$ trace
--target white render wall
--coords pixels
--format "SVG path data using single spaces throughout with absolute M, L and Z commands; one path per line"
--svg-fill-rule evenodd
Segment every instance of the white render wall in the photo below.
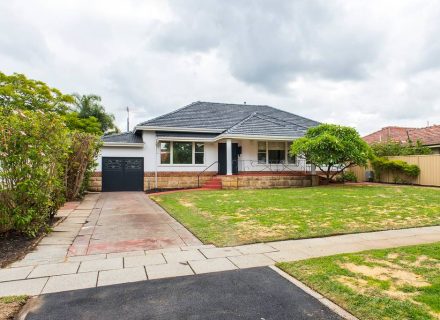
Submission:
M 153 172 L 157 169 L 158 172 L 175 172 L 194 171 L 198 172 L 202 171 L 210 165 L 218 160 L 218 142 L 205 142 L 205 155 L 204 164 L 173 165 L 167 164 L 160 164 L 160 145 L 156 140 L 156 132 L 144 131 L 143 134 L 144 147 L 112 147 L 104 146 L 101 151 L 97 159 L 98 163 L 97 171 L 102 171 L 102 157 L 144 157 L 144 172 Z M 261 165 L 257 163 L 258 158 L 257 154 L 258 148 L 258 140 L 234 140 L 233 138 L 232 143 L 238 143 L 242 148 L 242 153 L 239 157 L 239 170 L 251 171 L 272 170 L 285 170 L 285 166 L 281 165 L 271 165 L 270 169 L 267 165 Z M 288 164 L 290 170 L 304 170 L 303 165 Z M 214 172 L 219 169 L 216 163 L 206 170 Z M 222 143 L 227 141 L 218 141 Z

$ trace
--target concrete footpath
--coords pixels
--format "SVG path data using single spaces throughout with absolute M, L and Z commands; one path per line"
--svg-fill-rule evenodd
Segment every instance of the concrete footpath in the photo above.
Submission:
M 34 251 L 28 254 L 21 260 L 4 269 L 0 269 L 0 296 L 24 294 L 33 295 L 97 287 L 145 280 L 149 280 L 273 265 L 277 262 L 299 260 L 342 253 L 429 243 L 440 241 L 440 226 L 396 230 L 345 235 L 311 239 L 281 241 L 222 248 L 217 248 L 212 245 L 204 245 L 187 230 L 141 192 L 111 194 L 89 194 L 82 203 L 68 203 L 57 214 L 64 217 L 64 221 L 54 228 L 53 232 L 43 239 Z

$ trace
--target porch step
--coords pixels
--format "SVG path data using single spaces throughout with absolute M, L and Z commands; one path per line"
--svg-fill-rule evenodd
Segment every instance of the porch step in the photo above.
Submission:
M 222 183 L 220 178 L 217 178 L 215 177 L 211 179 L 204 183 L 202 187 L 208 189 L 222 189 Z

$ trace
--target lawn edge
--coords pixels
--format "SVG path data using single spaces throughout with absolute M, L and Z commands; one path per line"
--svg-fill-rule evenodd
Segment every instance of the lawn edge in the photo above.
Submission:
M 284 271 L 279 268 L 275 265 L 276 266 L 269 266 L 271 269 L 290 282 L 314 298 L 334 312 L 343 318 L 349 320 L 359 320 L 359 319 L 343 308 L 329 299 L 300 281 Z

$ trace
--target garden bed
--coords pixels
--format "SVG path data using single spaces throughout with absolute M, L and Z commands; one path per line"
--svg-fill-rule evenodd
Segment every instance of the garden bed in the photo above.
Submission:
M 44 229 L 39 232 L 36 237 L 30 238 L 21 233 L 16 232 L 12 231 L 6 233 L 0 234 L 0 268 L 3 268 L 12 263 L 19 260 L 23 257 L 35 247 L 38 243 L 47 233 Z M 56 217 L 51 221 L 50 226 L 56 225 L 61 218 Z

